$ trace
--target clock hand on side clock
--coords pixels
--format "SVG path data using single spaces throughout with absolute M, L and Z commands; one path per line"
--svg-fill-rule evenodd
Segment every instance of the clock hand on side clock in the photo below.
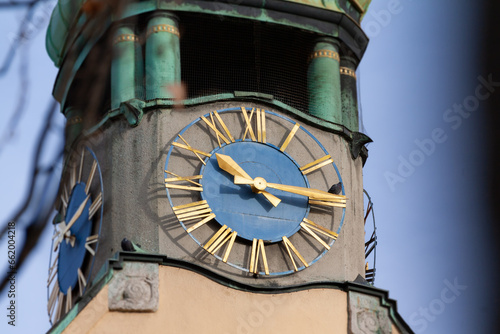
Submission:
M 59 232 L 59 236 L 55 242 L 54 251 L 56 251 L 58 247 L 58 246 L 62 241 L 63 240 L 65 235 L 70 229 L 78 219 L 81 215 L 85 207 L 87 202 L 90 197 L 90 195 L 88 195 L 85 199 L 80 205 L 77 210 L 71 218 L 68 224 Z M 63 222 L 59 223 L 62 224 L 66 224 Z
M 255 179 L 247 178 L 237 175 L 235 175 L 234 180 L 234 184 L 250 184 L 258 190 L 263 191 L 267 188 L 271 188 L 288 192 L 300 195 L 306 196 L 313 200 L 325 201 L 339 204 L 339 206 L 345 206 L 346 201 L 346 197 L 342 195 L 337 195 L 333 194 L 323 191 L 315 189 L 281 184 L 269 183 L 262 177 L 256 177 Z
M 251 179 L 251 177 L 233 160 L 230 156 L 216 153 L 216 157 L 220 168 L 225 171 L 232 175 L 236 178 L 238 176 L 247 179 Z M 252 187 L 252 191 L 263 194 L 270 203 L 275 207 L 282 201 L 279 198 L 264 190 L 262 190 Z

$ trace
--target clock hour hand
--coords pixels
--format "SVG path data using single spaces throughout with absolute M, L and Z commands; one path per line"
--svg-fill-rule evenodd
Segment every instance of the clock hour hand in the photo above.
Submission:
M 255 179 L 247 178 L 235 175 L 234 182 L 236 184 L 248 184 L 253 186 L 251 187 L 262 191 L 267 188 L 271 188 L 309 197 L 310 199 L 340 203 L 346 203 L 346 197 L 342 195 L 337 195 L 333 194 L 323 191 L 315 189 L 281 184 L 269 183 L 263 178 L 257 176 Z
M 62 241 L 63 240 L 65 235 L 70 229 L 78 219 L 81 215 L 85 207 L 87 202 L 90 197 L 90 195 L 88 195 L 85 199 L 80 205 L 77 210 L 71 218 L 68 224 L 64 226 L 62 230 L 59 233 L 59 235 L 55 243 L 54 250 L 55 251 L 57 250 L 58 246 Z M 62 225 L 65 222 L 61 222 Z
M 216 157 L 218 162 L 219 167 L 223 170 L 227 172 L 235 177 L 243 177 L 241 178 L 252 180 L 252 178 L 233 160 L 230 156 L 216 153 Z M 264 195 L 269 202 L 275 207 L 282 201 L 279 198 L 268 192 L 264 190 L 256 190 L 252 186 L 252 190 L 257 193 Z
M 218 163 L 219 167 L 230 174 L 234 176 L 238 175 L 239 176 L 249 179 L 251 179 L 251 177 L 233 160 L 230 156 L 217 153 L 216 152 L 216 156 Z

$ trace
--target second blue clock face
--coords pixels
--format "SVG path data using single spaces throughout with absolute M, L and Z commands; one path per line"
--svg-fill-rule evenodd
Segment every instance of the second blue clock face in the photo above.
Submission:
M 87 200 L 87 195 L 85 191 L 86 184 L 82 182 L 75 185 L 72 191 L 65 217 L 65 222 L 70 222 L 73 216 L 78 214 L 78 208 L 86 201 L 85 206 L 83 210 L 76 221 L 69 230 L 70 235 L 75 239 L 70 242 L 61 242 L 60 246 L 58 268 L 59 273 L 58 278 L 60 291 L 66 293 L 69 287 L 74 290 L 78 282 L 78 274 L 77 270 L 82 266 L 86 253 L 85 243 L 87 238 L 91 235 L 92 229 L 92 223 L 89 219 L 89 212 L 92 202 L 90 198 Z
M 63 176 L 57 205 L 59 213 L 54 220 L 54 232 L 47 285 L 48 293 L 48 309 L 49 319 L 52 324 L 56 323 L 63 315 L 67 313 L 74 303 L 76 297 L 83 295 L 90 280 L 95 257 L 98 247 L 100 230 L 103 218 L 103 186 L 101 170 L 95 154 L 89 147 L 85 146 L 78 150 L 72 151 L 67 157 L 65 169 Z M 78 147 L 84 142 L 78 142 Z
M 251 241 L 255 238 L 264 240 L 266 242 L 276 242 L 282 240 L 283 236 L 289 237 L 298 231 L 303 218 L 307 216 L 309 206 L 307 197 L 273 189 L 267 191 L 282 200 L 276 208 L 260 194 L 254 192 L 250 185 L 233 184 L 233 176 L 220 168 L 217 161 L 216 154 L 223 154 L 229 156 L 247 173 L 253 178 L 262 177 L 268 182 L 303 187 L 308 187 L 308 182 L 293 159 L 273 145 L 254 142 L 245 142 L 239 141 L 214 150 L 201 172 L 203 178 L 200 182 L 204 190 L 201 195 L 202 199 L 206 200 L 220 225 L 225 225 L 237 232 L 240 237 Z

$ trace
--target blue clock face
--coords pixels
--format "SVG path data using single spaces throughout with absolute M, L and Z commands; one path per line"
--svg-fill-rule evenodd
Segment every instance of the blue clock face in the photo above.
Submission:
M 201 194 L 202 199 L 206 200 L 212 211 L 216 216 L 219 224 L 226 225 L 233 230 L 238 232 L 238 236 L 251 241 L 255 238 L 268 242 L 274 242 L 281 241 L 283 236 L 289 237 L 300 229 L 300 224 L 307 215 L 309 207 L 307 197 L 274 189 L 267 190 L 282 200 L 276 208 L 261 195 L 252 191 L 251 186 L 234 184 L 232 176 L 220 168 L 217 161 L 216 153 L 229 156 L 253 178 L 262 177 L 268 182 L 291 185 L 301 187 L 308 187 L 308 182 L 293 159 L 273 145 L 254 142 L 245 142 L 239 141 L 214 150 L 201 171 L 203 177 L 201 181 L 204 190 Z
M 316 262 L 331 248 L 343 224 L 346 202 L 342 180 L 333 159 L 319 141 L 303 126 L 284 116 L 259 108 L 240 107 L 209 112 L 193 121 L 180 132 L 170 145 L 165 164 L 165 184 L 169 201 L 173 212 L 180 224 L 197 244 L 220 261 L 251 275 L 275 276 L 293 273 L 304 269 Z M 327 191 L 335 184 L 340 193 L 334 194 Z

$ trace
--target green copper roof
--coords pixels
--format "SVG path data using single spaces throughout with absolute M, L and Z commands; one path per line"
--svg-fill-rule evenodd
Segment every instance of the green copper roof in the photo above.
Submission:
M 68 33 L 75 23 L 80 15 L 80 10 L 82 5 L 85 0 L 59 0 L 52 14 L 46 36 L 46 45 L 47 51 L 52 60 L 54 61 L 55 65 L 59 67 L 60 63 L 65 51 L 65 44 L 68 34 Z
M 351 6 L 357 11 L 362 14 L 366 11 L 369 5 L 372 0 L 349 0 L 345 1 L 339 0 L 287 0 L 285 1 L 300 3 L 302 4 L 326 9 L 341 12 L 345 12 L 345 8 Z
M 97 1 L 95 0 L 59 0 L 52 14 L 46 36 L 46 46 L 48 54 L 58 68 L 60 66 L 70 44 L 73 43 L 79 32 L 87 21 L 86 15 L 82 10 L 82 5 L 86 2 Z M 256 6 L 265 7 L 271 3 L 278 4 L 287 2 L 345 14 L 358 24 L 361 20 L 369 5 L 372 0 L 274 0 L 248 1 L 234 0 L 234 5 L 245 6 L 243 5 Z M 122 16 L 128 16 L 137 15 L 155 9 L 168 9 L 170 10 L 176 6 L 183 7 L 187 7 L 182 10 L 188 10 L 188 4 L 184 2 L 164 0 L 138 0 L 132 2 Z M 202 3 L 207 0 L 196 1 L 200 5 L 196 6 L 198 10 L 203 7 Z M 230 5 L 233 1 L 227 0 L 223 2 Z

